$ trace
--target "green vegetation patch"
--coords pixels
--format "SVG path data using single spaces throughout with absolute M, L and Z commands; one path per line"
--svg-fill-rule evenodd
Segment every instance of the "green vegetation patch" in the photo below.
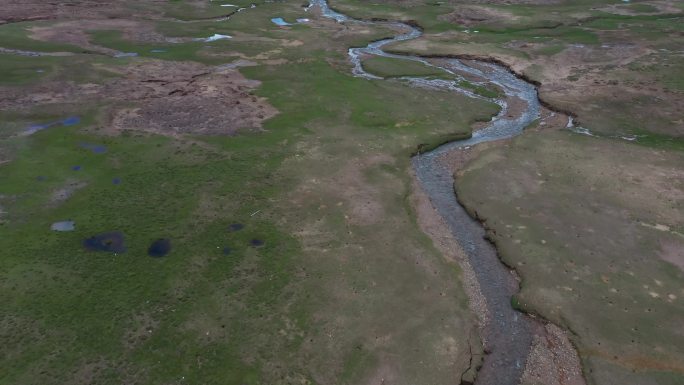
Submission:
M 373 56 L 363 60 L 363 65 L 366 70 L 371 73 L 383 77 L 401 77 L 405 76 L 414 77 L 430 77 L 448 79 L 454 79 L 453 75 L 439 68 L 430 66 L 424 63 L 416 61 L 377 56 Z
M 372 377 L 388 356 L 410 383 L 452 381 L 454 368 L 468 367 L 466 341 L 475 324 L 453 266 L 442 258 L 417 226 L 407 201 L 409 156 L 419 145 L 470 132 L 470 124 L 498 112 L 496 105 L 450 93 L 410 89 L 398 82 L 372 82 L 350 76 L 345 54 L 350 41 L 364 43 L 387 30 L 367 28 L 368 35 L 333 37 L 326 30 L 300 26 L 282 30 L 265 19 L 250 24 L 247 11 L 240 14 L 232 28 L 254 37 L 268 27 L 269 40 L 263 44 L 251 41 L 192 42 L 173 45 L 140 44 L 123 39 L 120 31 L 94 31 L 93 42 L 122 51 L 171 60 L 214 62 L 203 57 L 205 51 L 224 53 L 234 50 L 245 57 L 278 47 L 287 60 L 276 65 L 241 68 L 244 75 L 262 82 L 257 92 L 280 111 L 261 131 L 226 137 L 167 137 L 132 131 L 105 134 L 111 105 L 97 105 L 97 111 L 73 111 L 83 106 L 54 105 L 48 113 L 40 109 L 2 116 L 12 130 L 79 114 L 79 125 L 54 125 L 28 136 L 5 138 L 2 149 L 11 147 L 13 159 L 0 165 L 1 248 L 0 285 L 3 383 L 75 384 L 87 376 L 88 381 L 105 384 L 128 383 L 261 384 L 265 383 L 360 382 Z M 126 253 L 89 252 L 82 241 L 106 232 L 122 232 Z M 7 82 L 42 80 L 28 77 L 33 61 L 5 62 L 12 75 L 5 77 Z M 171 253 L 158 259 L 147 256 L 150 245 L 157 239 L 170 239 Z M 371 201 L 381 210 L 367 218 L 352 205 Z M 51 231 L 52 222 L 74 220 L 73 232 Z M 71 81 L 77 74 L 52 69 L 50 80 Z M 193 37 L 207 32 L 205 23 L 179 31 Z M 85 74 L 95 75 L 94 66 L 73 66 Z M 448 339 L 448 356 L 433 347 Z M 377 345 L 378 336 L 387 336 L 388 345 Z M 283 16 L 281 7 L 274 5 L 273 16 Z M 106 58 L 107 63 L 135 60 Z M 231 60 L 228 54 L 215 62 Z
M 87 55 L 63 56 L 23 56 L 12 54 L 0 54 L 0 84 L 17 86 L 56 79 L 62 79 L 66 78 L 77 83 L 100 83 L 117 75 L 101 67 L 102 64 L 114 65 L 118 64 L 107 58 Z
M 674 197 L 684 186 L 682 181 L 673 179 L 684 159 L 683 153 L 659 145 L 657 149 L 640 146 L 617 139 L 592 138 L 565 131 L 542 131 L 516 138 L 512 145 L 488 150 L 469 165 L 456 183 L 459 199 L 486 220 L 493 240 L 507 264 L 516 268 L 522 278 L 522 289 L 512 302 L 514 306 L 537 313 L 572 330 L 590 382 L 599 383 L 612 375 L 620 377 L 625 384 L 644 384 L 646 378 L 664 384 L 680 384 L 684 377 L 679 364 L 684 356 L 677 318 L 684 310 L 679 284 L 684 277 L 680 259 L 673 257 L 684 245 L 684 219 Z M 666 191 L 657 186 L 670 186 Z
M 69 44 L 46 42 L 30 38 L 28 29 L 34 26 L 44 26 L 49 22 L 26 22 L 24 23 L 13 23 L 0 25 L 0 47 L 4 48 L 24 50 L 28 51 L 47 52 L 71 52 L 78 53 L 88 51 L 78 46 Z

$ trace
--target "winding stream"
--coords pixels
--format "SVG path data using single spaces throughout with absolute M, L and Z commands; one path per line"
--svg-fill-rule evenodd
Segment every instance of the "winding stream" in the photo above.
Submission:
M 452 234 L 463 248 L 472 267 L 486 303 L 489 316 L 482 335 L 487 353 L 476 380 L 476 384 L 498 385 L 517 385 L 520 381 L 531 346 L 535 329 L 539 327 L 539 322 L 513 309 L 511 305 L 511 296 L 519 290 L 518 283 L 512 274 L 501 262 L 494 247 L 484 238 L 485 231 L 481 224 L 474 220 L 458 202 L 454 192 L 453 172 L 440 160 L 447 154 L 479 143 L 504 139 L 519 135 L 524 128 L 540 116 L 540 104 L 535 86 L 520 79 L 503 67 L 490 63 L 478 62 L 476 68 L 456 59 L 444 59 L 438 64 L 416 56 L 391 54 L 384 51 L 383 47 L 390 43 L 418 38 L 423 34 L 419 29 L 404 23 L 356 20 L 331 9 L 326 0 L 310 0 L 310 6 L 318 6 L 325 17 L 341 22 L 380 24 L 408 31 L 392 38 L 374 42 L 365 47 L 348 49 L 355 76 L 371 79 L 383 79 L 364 70 L 361 60 L 362 55 L 374 55 L 420 62 L 426 65 L 439 68 L 459 78 L 459 74 L 469 74 L 500 87 L 508 98 L 519 98 L 527 104 L 519 115 L 508 118 L 509 108 L 504 99 L 489 99 L 459 87 L 459 81 L 405 76 L 402 80 L 414 86 L 459 92 L 475 98 L 489 100 L 501 105 L 501 111 L 487 126 L 474 132 L 471 138 L 448 143 L 426 153 L 414 156 L 412 163 L 420 183 L 433 205 L 446 222 Z

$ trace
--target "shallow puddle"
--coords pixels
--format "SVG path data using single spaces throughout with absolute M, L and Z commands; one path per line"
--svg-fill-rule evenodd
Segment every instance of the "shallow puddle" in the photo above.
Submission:
M 229 232 L 233 232 L 241 230 L 244 228 L 244 225 L 240 223 L 234 223 L 228 226 L 228 230 Z
M 286 22 L 283 18 L 277 17 L 279 18 L 273 18 L 272 17 L 271 22 L 279 26 L 290 26 L 293 24 Z
M 45 123 L 33 124 L 26 128 L 23 133 L 25 135 L 31 135 L 35 133 L 52 127 L 63 126 L 72 126 L 80 123 L 81 119 L 77 116 L 72 116 L 61 120 Z
M 132 52 L 119 52 L 114 55 L 115 58 L 120 58 L 137 57 L 138 55 L 138 53 Z
M 62 221 L 56 222 L 51 225 L 51 230 L 61 232 L 75 231 L 75 222 L 70 220 L 66 220 L 68 221 Z
M 262 240 L 258 239 L 253 239 L 250 241 L 250 245 L 254 247 L 259 247 L 264 245 L 266 243 Z
M 170 252 L 171 248 L 171 243 L 169 239 L 158 239 L 152 243 L 148 249 L 148 255 L 152 257 L 164 257 Z
M 81 143 L 78 145 L 82 148 L 87 149 L 91 151 L 96 154 L 102 154 L 107 152 L 107 150 L 106 146 L 102 145 L 95 144 L 89 143 Z
M 205 38 L 201 38 L 195 39 L 196 41 L 211 42 L 212 42 L 225 39 L 232 39 L 232 36 L 228 35 L 218 34 L 213 34 L 215 35 Z
M 83 246 L 90 251 L 98 251 L 118 253 L 122 253 L 126 251 L 126 248 L 124 242 L 124 237 L 123 233 L 114 231 L 116 232 L 110 232 L 102 233 L 86 239 L 83 242 Z

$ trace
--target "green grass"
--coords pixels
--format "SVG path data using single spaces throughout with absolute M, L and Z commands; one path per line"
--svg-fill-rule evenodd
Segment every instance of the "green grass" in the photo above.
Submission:
M 567 46 L 560 44 L 554 44 L 550 45 L 547 45 L 541 48 L 536 50 L 534 53 L 538 55 L 548 56 L 552 56 L 561 52 L 567 48 Z
M 502 258 L 509 266 L 515 266 L 522 280 L 522 290 L 512 301 L 512 305 L 538 314 L 573 331 L 589 381 L 599 382 L 610 373 L 621 376 L 623 383 L 640 384 L 647 378 L 662 378 L 665 384 L 677 384 L 683 378 L 675 363 L 681 360 L 680 337 L 672 317 L 681 312 L 682 303 L 663 298 L 674 291 L 683 274 L 681 270 L 660 258 L 663 242 L 681 245 L 681 238 L 673 234 L 650 229 L 637 223 L 666 223 L 681 227 L 681 216 L 673 212 L 672 195 L 655 202 L 651 197 L 661 194 L 656 186 L 669 181 L 682 159 L 682 153 L 659 145 L 657 151 L 615 139 L 596 139 L 565 132 L 546 131 L 521 136 L 510 146 L 486 151 L 465 169 L 456 183 L 459 199 L 485 219 Z M 657 357 L 663 367 L 641 367 L 637 358 L 647 356 Z M 505 182 L 499 179 L 503 172 L 509 176 Z M 607 240 L 606 233 L 611 233 L 612 242 Z M 658 293 L 658 298 L 651 297 L 650 292 Z
M 500 89 L 490 85 L 486 86 L 480 85 L 475 84 L 464 80 L 464 81 L 459 82 L 459 86 L 471 90 L 478 95 L 483 96 L 489 98 L 496 98 L 501 97 L 503 93 L 502 93 Z
M 121 39 L 121 31 L 105 30 L 91 32 L 92 39 L 94 43 L 105 47 L 114 49 L 126 53 L 133 53 L 143 57 L 148 57 L 166 60 L 191 61 L 196 61 L 211 64 L 215 64 L 232 61 L 230 57 L 213 58 L 208 56 L 204 56 L 199 53 L 206 46 L 225 47 L 227 43 L 221 40 L 209 43 L 199 42 L 190 42 L 175 44 L 163 44 L 140 43 Z M 161 49 L 164 52 L 153 52 Z
M 119 63 L 109 62 L 106 58 L 83 55 L 60 57 L 29 57 L 10 54 L 0 54 L 0 84 L 19 86 L 53 79 L 66 78 L 78 83 L 101 83 L 116 76 L 111 72 L 98 67 L 102 64 L 115 65 Z
M 630 4 L 629 3 L 628 8 L 632 11 L 640 13 L 649 13 L 658 12 L 658 8 L 650 4 L 640 3 L 636 3 L 634 4 Z
M 637 136 L 637 140 L 632 143 L 636 144 L 660 149 L 684 152 L 684 138 L 680 137 L 676 137 L 649 132 L 645 130 L 638 130 L 633 134 Z
M 44 58 L 24 57 L 6 54 L 7 55 L 0 55 L 0 83 L 15 85 L 33 82 L 42 78 L 54 70 L 54 58 Z
M 371 73 L 384 78 L 401 77 L 407 76 L 410 77 L 425 77 L 449 79 L 453 79 L 454 76 L 437 67 L 432 67 L 420 62 L 409 60 L 398 59 L 386 57 L 373 56 L 363 60 L 363 65 L 366 70 Z
M 0 26 L 0 46 L 4 48 L 43 52 L 73 52 L 75 53 L 86 52 L 87 50 L 73 45 L 48 42 L 32 39 L 30 38 L 28 29 L 35 26 L 42 26 L 43 24 L 39 22 L 24 22 L 26 23 L 6 24 Z
M 403 384 L 448 383 L 468 362 L 465 342 L 475 330 L 455 265 L 445 262 L 418 226 L 410 201 L 411 183 L 408 173 L 410 154 L 470 134 L 470 123 L 491 118 L 498 106 L 451 93 L 412 89 L 399 82 L 368 81 L 350 76 L 346 49 L 389 34 L 385 28 L 369 28 L 362 33 L 330 31 L 315 24 L 282 29 L 270 23 L 270 17 L 306 17 L 300 2 L 263 3 L 222 23 L 162 21 L 155 28 L 166 36 L 194 38 L 220 33 L 236 35 L 235 40 L 212 43 L 152 44 L 123 40 L 121 31 L 96 31 L 92 35 L 94 43 L 147 57 L 217 64 L 264 54 L 258 66 L 240 69 L 243 74 L 262 83 L 255 93 L 266 98 L 280 113 L 264 125 L 264 131 L 233 136 L 172 138 L 125 131 L 119 135 L 99 135 L 97 128 L 108 125 L 108 105 L 86 106 L 62 103 L 17 113 L 3 113 L 2 149 L 12 161 L 0 164 L 0 244 L 1 358 L 0 384 L 63 384 L 88 380 L 99 383 L 273 384 L 278 383 L 365 383 L 383 367 L 395 367 Z M 0 61 L 0 83 L 15 86 L 51 81 L 103 81 L 98 64 L 125 65 L 135 59 L 83 58 L 79 55 L 67 58 L 8 58 Z M 549 56 L 567 43 L 596 44 L 597 36 L 589 27 L 542 28 L 548 21 L 538 21 L 525 28 L 513 24 L 482 30 L 475 43 L 496 45 L 541 34 Z M 436 17 L 454 10 L 450 4 L 423 4 L 413 7 L 347 1 L 338 4 L 361 16 L 415 18 L 431 32 L 461 29 Z M 586 160 L 586 154 L 567 154 L 577 147 L 550 142 L 533 149 L 547 149 L 553 153 L 506 159 L 490 169 L 492 182 L 471 181 L 462 188 L 489 188 L 473 196 L 481 200 L 502 182 L 499 171 L 542 158 L 542 172 Z M 499 217 L 510 217 L 528 224 L 529 234 L 518 232 L 532 245 L 548 232 L 530 217 L 520 218 L 512 208 L 533 205 L 533 213 L 549 213 L 546 196 L 510 202 L 522 188 L 515 186 L 489 207 Z M 573 223 L 592 193 L 577 194 L 574 174 L 562 170 L 537 194 L 551 194 L 557 202 L 578 202 L 553 212 Z M 522 272 L 525 282 L 552 264 L 562 265 L 563 243 L 548 236 L 550 250 L 531 246 L 519 254 L 506 254 L 513 261 L 533 261 Z M 370 71 L 387 76 L 442 76 L 420 63 L 373 57 L 363 62 Z M 81 242 L 87 236 L 116 229 L 125 233 L 128 252 L 118 255 L 84 251 Z M 219 15 L 232 8 L 211 4 L 202 9 L 180 0 L 169 2 L 166 15 L 186 20 Z M 29 137 L 7 136 L 32 122 L 55 120 L 70 115 L 82 115 L 81 126 L 51 128 Z M 21 49 L 61 50 L 61 46 L 28 40 L 24 28 L 2 26 L 0 36 Z M 151 240 L 168 236 L 173 246 L 170 256 L 156 260 L 145 255 Z M 64 203 L 50 202 L 53 192 L 76 181 L 85 185 Z M 600 317 L 599 338 L 626 342 L 626 335 Z M 51 222 L 73 218 L 78 229 L 71 233 L 50 232 Z M 645 313 L 634 319 L 660 342 L 666 341 Z M 576 318 L 599 305 L 585 298 L 571 303 Z M 676 272 L 643 267 L 668 284 L 681 281 Z M 678 139 L 650 136 L 642 139 L 665 151 Z M 582 291 L 603 290 L 596 274 L 582 278 Z M 488 97 L 498 97 L 498 90 L 464 82 L 460 85 Z M 107 145 L 106 154 L 95 154 L 79 146 L 83 142 Z M 620 276 L 614 280 L 631 291 L 641 285 Z M 590 262 L 593 250 L 578 247 L 576 257 Z M 226 232 L 229 223 L 245 223 L 243 231 Z M 647 242 L 638 246 L 648 255 L 659 245 Z M 529 291 L 520 298 L 534 309 L 536 302 Z M 442 355 L 445 341 L 455 341 L 450 355 Z M 562 275 L 553 283 L 574 284 L 571 276 Z M 528 6 L 519 13 L 546 14 L 536 8 Z M 248 246 L 255 237 L 266 242 L 262 248 Z M 575 235 L 564 226 L 554 237 Z M 653 18 L 660 28 L 681 28 Z M 276 65 L 264 65 L 267 59 L 283 59 Z M 623 180 L 608 186 L 628 186 Z M 595 169 L 587 167 L 578 179 Z
M 378 84 L 349 76 L 344 55 L 348 41 L 361 40 L 357 35 L 329 41 L 322 32 L 306 27 L 285 31 L 269 26 L 275 36 L 304 39 L 307 43 L 282 53 L 283 57 L 307 59 L 276 66 L 260 66 L 241 69 L 250 78 L 263 82 L 257 93 L 266 97 L 281 113 L 265 124 L 265 132 L 227 137 L 205 137 L 179 140 L 130 132 L 101 137 L 94 128 L 107 124 L 106 104 L 93 111 L 78 111 L 84 106 L 61 104 L 48 111 L 40 109 L 2 116 L 14 128 L 76 114 L 84 118 L 80 126 L 51 128 L 27 137 L 6 139 L 1 145 L 12 148 L 12 161 L 0 166 L 2 218 L 0 300 L 4 303 L 1 383 L 76 383 L 88 371 L 97 383 L 173 383 L 184 377 L 186 383 L 254 384 L 312 380 L 314 373 L 327 379 L 367 379 L 385 351 L 393 352 L 405 378 L 442 380 L 451 376 L 452 363 L 437 358 L 431 348 L 437 339 L 466 332 L 473 325 L 457 276 L 437 276 L 414 265 L 415 255 L 402 250 L 414 250 L 431 265 L 450 270 L 416 226 L 406 207 L 408 157 L 419 145 L 449 135 L 467 135 L 472 121 L 488 119 L 498 107 L 452 94 L 412 89 L 390 82 Z M 364 161 L 370 152 L 391 160 L 362 174 L 382 194 L 383 222 L 367 228 L 347 222 L 347 199 L 337 194 L 337 180 L 328 178 L 348 161 Z M 125 233 L 128 252 L 117 255 L 85 251 L 82 246 L 83 238 L 114 229 Z M 95 43 L 147 56 L 152 46 L 122 40 L 119 32 L 94 32 Z M 37 81 L 20 71 L 34 69 L 32 60 L 7 62 L 6 82 Z M 200 60 L 199 46 L 193 43 L 169 47 L 167 60 Z M 173 246 L 170 256 L 156 260 L 145 255 L 151 240 L 168 236 Z M 63 203 L 50 203 L 53 192 L 74 182 L 85 185 Z M 324 181 L 300 207 L 295 202 L 301 185 L 311 179 Z M 381 348 L 372 345 L 378 325 L 390 325 L 392 346 Z M 441 364 L 428 370 L 403 352 L 407 346 L 418 346 L 424 359 Z M 67 219 L 76 220 L 76 232 L 51 233 L 50 223 Z M 314 224 L 325 229 L 322 236 L 302 241 L 300 230 Z M 256 50 L 243 41 L 215 46 L 253 54 Z M 366 290 L 360 299 L 342 300 L 333 291 L 351 292 L 352 288 Z M 324 343 L 329 325 L 345 333 L 331 345 Z M 106 145 L 106 154 L 95 154 L 79 146 L 83 142 Z M 424 286 L 431 282 L 449 295 L 426 297 Z M 70 80 L 77 74 L 55 70 L 43 76 L 58 80 Z M 308 246 L 314 239 L 329 250 L 325 256 Z M 244 231 L 229 233 L 225 228 L 235 222 L 244 223 Z M 425 309 L 417 323 L 409 321 L 415 308 Z M 387 322 L 387 314 L 399 314 L 406 322 Z M 249 247 L 252 238 L 264 239 L 265 247 Z M 79 66 L 81 73 L 96 74 L 92 66 Z M 108 64 L 137 60 L 102 59 Z M 364 344 L 363 355 L 356 354 L 359 341 Z M 359 314 L 350 325 L 346 314 Z M 222 253 L 223 247 L 233 248 L 229 256 Z M 112 178 L 121 178 L 121 185 L 113 185 Z M 321 218 L 322 205 L 330 210 Z M 454 111 L 453 104 L 466 106 Z

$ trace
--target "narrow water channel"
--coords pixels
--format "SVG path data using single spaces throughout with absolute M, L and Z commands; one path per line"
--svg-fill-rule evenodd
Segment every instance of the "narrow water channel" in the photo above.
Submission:
M 508 98 L 518 98 L 526 103 L 525 109 L 508 118 L 509 110 L 506 98 L 489 99 L 459 87 L 459 81 L 413 77 L 407 77 L 400 79 L 414 86 L 445 90 L 462 93 L 471 97 L 489 100 L 501 105 L 501 112 L 484 127 L 474 132 L 471 138 L 447 143 L 429 152 L 412 157 L 412 163 L 421 186 L 430 198 L 432 204 L 448 225 L 452 234 L 466 253 L 484 297 L 489 315 L 482 337 L 485 342 L 486 354 L 475 384 L 498 385 L 518 385 L 532 344 L 534 332 L 539 322 L 513 309 L 511 305 L 511 296 L 519 290 L 518 284 L 512 273 L 502 264 L 495 249 L 485 238 L 485 231 L 479 222 L 471 218 L 455 197 L 453 172 L 440 160 L 445 155 L 479 143 L 504 139 L 519 135 L 523 129 L 539 117 L 541 109 L 535 86 L 517 77 L 505 68 L 492 63 L 478 62 L 475 67 L 456 59 L 443 59 L 438 62 L 415 56 L 392 54 L 384 51 L 383 47 L 390 43 L 418 38 L 423 34 L 421 30 L 405 23 L 395 22 L 356 20 L 331 9 L 326 0 L 311 0 L 309 5 L 319 7 L 324 16 L 343 23 L 383 24 L 406 32 L 389 39 L 374 42 L 365 47 L 348 49 L 355 76 L 371 79 L 383 79 L 364 70 L 361 59 L 366 54 L 415 61 L 444 70 L 455 75 L 468 74 L 500 87 Z

